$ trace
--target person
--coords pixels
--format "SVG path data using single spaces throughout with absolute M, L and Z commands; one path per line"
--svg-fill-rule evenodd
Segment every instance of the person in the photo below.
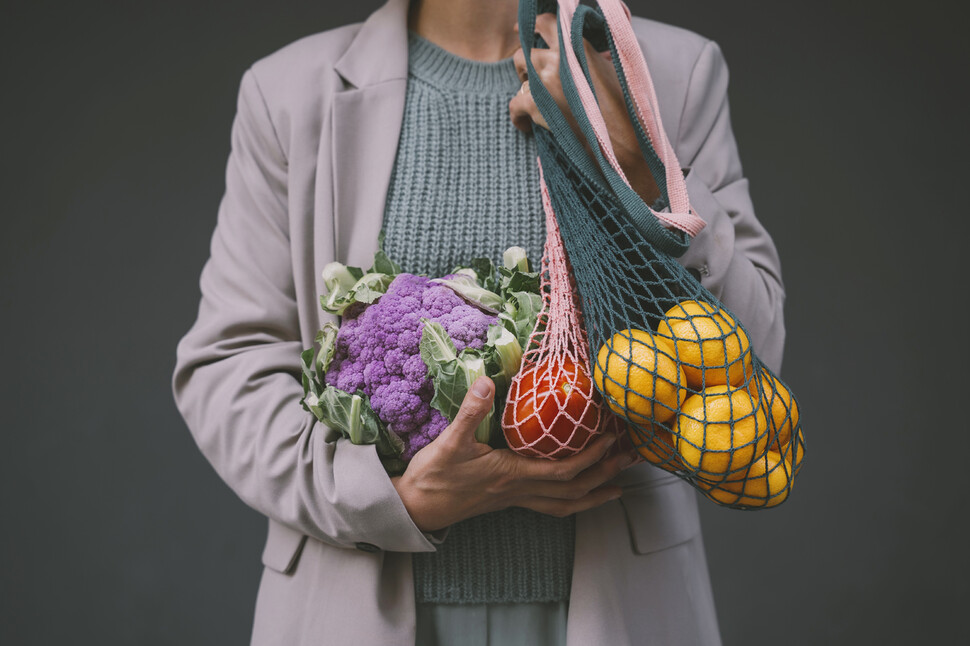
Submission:
M 300 39 L 254 64 L 242 77 L 224 194 L 201 283 L 202 297 L 196 322 L 179 344 L 173 386 L 176 402 L 205 457 L 240 498 L 269 519 L 252 636 L 252 644 L 720 644 L 694 491 L 688 484 L 599 439 L 575 456 L 556 462 L 526 458 L 473 442 L 472 430 L 493 401 L 494 386 L 484 378 L 474 384 L 453 424 L 412 459 L 402 477 L 388 478 L 372 446 L 354 446 L 300 408 L 299 355 L 327 319 L 319 306 L 323 266 L 332 261 L 368 267 L 383 229 L 386 251 L 409 271 L 441 275 L 462 260 L 519 245 L 536 261 L 545 236 L 531 128 L 545 125 L 531 97 L 516 28 L 517 0 L 389 0 L 365 21 Z M 680 260 L 746 324 L 755 351 L 768 367 L 780 369 L 784 332 L 779 261 L 770 237 L 755 216 L 729 121 L 726 65 L 717 44 L 691 32 L 643 18 L 632 21 L 653 76 L 664 125 L 684 169 L 692 206 L 707 224 Z M 597 58 L 593 76 L 615 150 L 635 189 L 647 200 L 658 193 L 637 150 L 610 62 Z M 536 29 L 552 47 L 532 53 L 535 68 L 556 95 L 555 18 L 542 14 Z

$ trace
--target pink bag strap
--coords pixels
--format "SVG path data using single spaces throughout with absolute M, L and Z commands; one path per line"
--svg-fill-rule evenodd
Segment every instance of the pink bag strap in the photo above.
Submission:
M 653 215 L 663 222 L 692 236 L 696 235 L 707 225 L 691 208 L 681 167 L 663 128 L 656 93 L 642 52 L 632 27 L 629 10 L 620 0 L 597 0 L 610 29 L 627 85 L 639 119 L 665 169 L 670 214 L 649 209 Z M 565 55 L 569 70 L 600 147 L 609 163 L 629 187 L 630 183 L 619 164 L 612 146 L 604 118 L 572 45 L 572 20 L 579 4 L 579 0 L 559 0 L 559 18 L 565 49 L 559 56 Z

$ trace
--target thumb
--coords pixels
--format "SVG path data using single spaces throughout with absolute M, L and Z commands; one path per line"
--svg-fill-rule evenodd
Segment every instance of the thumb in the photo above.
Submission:
M 484 376 L 478 378 L 469 389 L 464 398 L 460 408 L 449 428 L 449 433 L 463 439 L 474 439 L 474 431 L 492 408 L 494 397 L 494 384 L 490 378 Z

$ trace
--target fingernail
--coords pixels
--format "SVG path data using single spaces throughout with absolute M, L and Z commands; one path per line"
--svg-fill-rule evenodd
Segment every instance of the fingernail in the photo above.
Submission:
M 489 387 L 484 377 L 481 377 L 475 381 L 472 388 L 473 391 L 476 396 L 483 399 L 487 397 L 489 393 Z

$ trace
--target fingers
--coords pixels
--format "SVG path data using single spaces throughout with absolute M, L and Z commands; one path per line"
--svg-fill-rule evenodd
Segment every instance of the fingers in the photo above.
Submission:
M 515 127 L 524 132 L 530 132 L 534 123 L 544 128 L 548 128 L 547 123 L 541 114 L 529 90 L 528 80 L 526 81 L 518 93 L 510 100 L 509 107 L 510 117 Z
M 598 488 L 575 500 L 561 500 L 543 497 L 536 497 L 526 498 L 517 502 L 516 506 L 524 507 L 542 513 L 559 517 L 564 517 L 594 508 L 612 500 L 619 498 L 623 491 L 620 487 L 611 485 Z
M 519 92 L 510 100 L 509 109 L 511 119 L 516 128 L 524 132 L 530 132 L 534 123 L 548 130 L 548 124 L 541 114 L 531 94 L 528 78 L 528 69 L 523 51 L 519 49 L 514 53 L 513 58 L 517 73 L 523 85 Z M 532 55 L 533 65 L 542 83 L 547 89 L 558 87 L 558 55 L 547 50 L 533 50 Z
M 520 486 L 521 490 L 531 496 L 565 500 L 579 500 L 612 480 L 624 469 L 633 464 L 636 458 L 629 451 L 612 454 L 585 470 L 569 481 L 557 481 L 539 480 L 531 481 Z
M 560 460 L 546 460 L 530 458 L 522 458 L 517 465 L 519 477 L 530 480 L 539 480 L 565 482 L 573 480 L 581 473 L 601 460 L 605 456 L 617 439 L 614 433 L 608 433 L 598 437 L 578 453 Z
M 451 424 L 442 432 L 442 436 L 456 439 L 460 441 L 474 441 L 474 432 L 477 427 L 492 408 L 495 393 L 494 384 L 490 378 L 482 376 L 478 378 L 472 385 L 464 398 L 460 408 Z
M 543 13 L 536 16 L 536 23 L 535 32 L 541 36 L 551 51 L 559 52 L 558 24 L 556 15 L 552 13 Z
M 528 78 L 528 68 L 526 64 L 525 56 L 523 50 L 520 48 L 513 53 L 513 62 L 520 82 L 525 82 Z

